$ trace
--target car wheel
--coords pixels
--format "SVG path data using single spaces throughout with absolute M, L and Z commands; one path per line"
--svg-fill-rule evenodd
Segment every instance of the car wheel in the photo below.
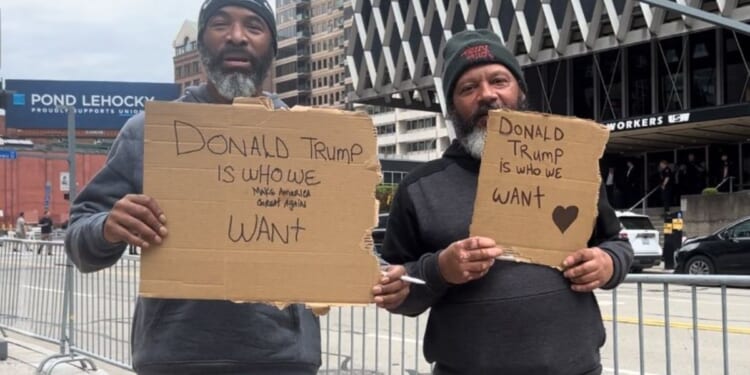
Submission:
M 696 275 L 706 275 L 715 273 L 714 267 L 710 259 L 704 256 L 698 255 L 690 258 L 687 262 L 685 268 L 687 274 Z

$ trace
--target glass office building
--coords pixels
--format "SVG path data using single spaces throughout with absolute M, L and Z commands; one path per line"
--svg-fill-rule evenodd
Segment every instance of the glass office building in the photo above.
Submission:
M 348 58 L 354 89 L 349 99 L 362 103 L 445 113 L 447 109 L 442 99 L 442 51 L 446 41 L 455 33 L 468 28 L 494 30 L 522 65 L 529 89 L 528 97 L 531 110 L 593 119 L 609 127 L 612 132 L 602 164 L 603 170 L 613 167 L 622 170 L 628 161 L 634 162 L 641 176 L 641 196 L 658 184 L 658 163 L 665 159 L 677 171 L 691 159 L 704 167 L 703 186 L 715 186 L 721 179 L 722 155 L 726 155 L 731 167 L 734 190 L 750 187 L 750 27 L 750 0 L 724 1 L 679 2 L 614 0 L 528 1 L 402 1 L 380 2 L 364 0 L 356 2 L 353 42 L 349 44 Z

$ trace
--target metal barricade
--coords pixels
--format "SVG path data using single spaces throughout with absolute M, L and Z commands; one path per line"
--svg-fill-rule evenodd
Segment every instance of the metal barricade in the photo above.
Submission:
M 83 274 L 74 269 L 73 286 L 74 293 L 71 302 L 71 311 L 75 317 L 70 324 L 71 352 L 88 356 L 119 367 L 130 369 L 132 364 L 130 341 L 132 317 L 138 292 L 140 262 L 138 256 L 124 255 L 115 265 L 97 272 Z
M 48 242 L 3 238 L 0 238 L 0 284 L 2 288 L 0 295 L 0 327 L 12 331 L 52 343 L 61 343 L 64 293 L 64 278 L 66 257 L 62 242 Z
M 601 351 L 604 374 L 745 374 L 750 366 L 750 356 L 743 355 L 750 343 L 750 291 L 750 276 L 697 276 L 644 274 L 629 275 L 623 284 L 613 291 L 596 291 L 607 332 L 607 340 Z M 68 263 L 60 242 L 50 242 L 53 255 L 47 256 L 44 250 L 37 256 L 39 241 L 12 240 L 4 239 L 0 248 L 0 327 L 60 345 L 60 358 L 91 357 L 124 369 L 131 368 L 130 343 L 131 320 L 138 291 L 139 260 L 137 256 L 125 255 L 112 267 L 90 274 L 82 274 Z M 333 308 L 328 314 L 321 317 L 322 363 L 320 374 L 429 374 L 432 369 L 421 354 L 427 314 L 412 318 L 394 315 L 370 306 Z
M 413 318 L 391 314 L 372 305 L 364 307 L 344 307 L 334 308 L 327 314 L 321 317 L 322 363 L 320 374 L 407 374 L 414 375 L 431 373 L 431 368 L 422 355 L 422 336 L 426 323 L 426 314 Z
M 697 276 L 662 274 L 630 274 L 622 285 L 611 292 L 597 293 L 605 320 L 609 321 L 607 345 L 602 349 L 603 362 L 609 373 L 670 374 L 746 374 L 750 366 L 750 358 L 744 354 L 750 346 L 750 290 L 750 276 Z M 611 305 L 611 315 L 606 313 L 605 305 Z

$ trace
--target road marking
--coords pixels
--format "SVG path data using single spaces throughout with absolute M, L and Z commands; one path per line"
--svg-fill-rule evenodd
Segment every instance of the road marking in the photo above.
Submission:
M 63 290 L 37 287 L 25 285 L 21 285 L 21 288 L 30 289 L 34 290 L 50 292 L 59 294 L 63 294 L 64 292 Z M 94 297 L 95 296 L 91 294 L 81 293 L 75 293 L 76 296 L 90 297 Z
M 402 339 L 400 335 L 391 335 L 390 337 L 391 341 L 402 341 L 402 342 L 414 344 L 415 343 L 422 343 L 422 340 L 417 340 L 408 338 L 404 338 Z M 365 337 L 370 338 L 374 338 L 379 340 L 382 339 L 388 340 L 390 336 L 379 334 L 369 333 L 365 335 Z
M 722 325 L 704 324 L 698 324 L 697 326 L 699 331 L 723 332 Z M 750 335 L 750 328 L 727 326 L 727 332 L 733 334 Z M 643 319 L 642 324 L 646 326 L 659 327 L 664 327 L 665 323 L 664 320 L 658 319 Z M 670 321 L 670 328 L 693 329 L 693 325 L 692 322 L 686 322 Z M 618 323 L 631 324 L 638 325 L 638 319 L 630 317 L 621 317 L 617 319 Z M 602 318 L 605 321 L 612 322 L 612 315 L 603 315 Z
M 651 373 L 647 373 L 647 372 L 642 374 L 640 371 L 635 371 L 619 369 L 618 370 L 617 374 L 628 375 L 659 375 L 657 374 Z M 615 372 L 613 368 L 606 368 L 606 367 L 602 369 L 604 373 L 610 373 L 615 374 Z

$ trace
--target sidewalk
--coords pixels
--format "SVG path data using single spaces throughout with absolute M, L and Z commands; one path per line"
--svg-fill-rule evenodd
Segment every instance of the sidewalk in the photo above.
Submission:
M 7 341 L 8 357 L 5 361 L 0 361 L 0 375 L 34 375 L 39 364 L 49 357 L 59 353 L 58 348 L 54 345 L 5 330 L 8 336 L 4 338 L 0 335 L 0 339 Z M 90 374 L 105 375 L 132 375 L 135 373 L 93 360 L 99 370 L 95 371 L 90 369 L 86 370 L 80 368 L 80 362 L 74 362 L 73 365 L 69 364 L 61 364 L 55 367 L 53 371 L 45 374 L 56 375 Z

